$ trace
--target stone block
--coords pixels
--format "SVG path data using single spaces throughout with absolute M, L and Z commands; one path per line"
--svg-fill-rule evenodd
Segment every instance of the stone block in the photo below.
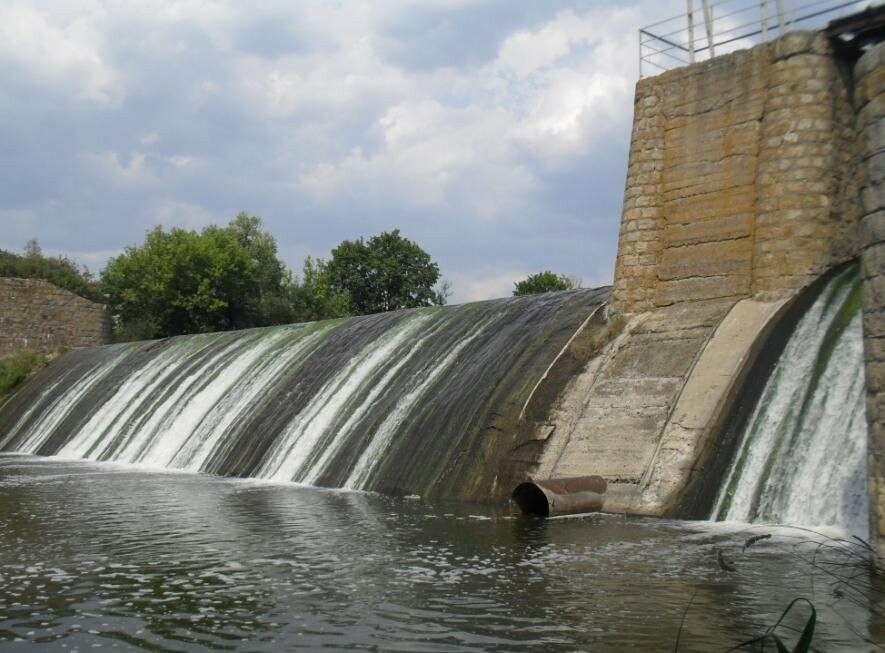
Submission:
M 885 93 L 885 66 L 880 66 L 859 79 L 855 79 L 855 85 L 854 94 L 856 107 L 861 107 L 876 97 Z
M 861 201 L 864 214 L 873 213 L 885 207 L 885 188 L 881 185 L 866 183 L 861 189 Z
M 864 340 L 864 345 L 865 359 L 868 361 L 885 361 L 885 337 L 866 337 Z M 876 392 L 869 396 L 881 402 L 885 402 L 885 394 L 879 396 Z
M 756 212 L 756 193 L 754 185 L 747 185 L 729 189 L 727 192 L 713 192 L 703 193 L 686 197 L 678 197 L 666 203 L 667 225 L 678 224 L 689 224 L 710 219 L 716 219 L 743 214 L 751 214 Z
M 879 186 L 885 183 L 885 150 L 881 150 L 867 158 L 865 162 L 866 178 L 869 184 Z M 885 147 L 885 142 L 881 144 Z
M 885 95 L 881 95 L 872 98 L 861 108 L 857 111 L 857 127 L 860 131 L 864 131 L 869 125 L 885 116 Z
M 881 209 L 864 216 L 861 220 L 860 241 L 862 246 L 867 246 L 885 242 L 885 209 Z
M 749 279 L 751 272 L 750 266 L 753 254 L 753 243 L 748 237 L 734 240 L 724 240 L 712 242 L 704 242 L 674 247 L 668 247 L 663 250 L 658 275 L 661 281 L 718 275 L 745 274 Z
M 747 275 L 741 274 L 734 275 L 721 275 L 662 281 L 658 286 L 655 293 L 655 306 L 667 306 L 673 303 L 730 297 L 744 297 L 749 295 L 750 289 L 750 280 Z
M 665 194 L 665 199 L 675 199 L 719 188 L 723 189 L 748 185 L 754 183 L 756 170 L 756 158 L 748 155 L 734 155 L 713 162 L 701 160 L 679 166 L 668 170 L 664 177 L 662 188 Z
M 885 64 L 885 43 L 880 43 L 872 47 L 859 58 L 854 67 L 854 76 L 855 80 L 861 80 L 872 72 L 881 67 Z
M 866 385 L 868 393 L 873 393 L 877 394 L 885 392 L 885 361 L 875 361 L 867 360 L 865 365 Z
M 881 118 L 868 124 L 860 135 L 861 152 L 860 153 L 863 158 L 867 158 L 885 149 L 885 118 Z
M 864 279 L 861 286 L 862 303 L 865 308 L 876 310 L 880 310 L 885 309 L 885 274 L 881 274 Z M 881 267 L 885 261 L 879 261 Z
M 697 331 L 693 337 L 703 337 L 703 330 L 708 330 L 716 327 L 733 306 L 734 302 L 726 299 L 715 299 L 706 301 L 685 302 L 666 306 L 658 308 L 652 313 L 633 331 L 638 334 L 649 333 L 672 333 L 676 327 L 682 332 L 691 331 Z
M 861 258 L 861 275 L 862 279 L 866 279 L 885 274 L 885 243 L 873 243 L 864 248 Z
M 864 334 L 866 338 L 871 337 L 876 338 L 881 337 L 885 337 L 885 309 L 875 310 L 871 307 L 865 307 L 863 315 L 863 322 Z
M 672 398 L 682 385 L 681 379 L 675 377 L 625 378 L 612 375 L 606 375 L 593 385 L 593 394 L 587 398 L 587 405 L 593 408 L 648 408 L 667 409 Z
M 753 213 L 748 212 L 740 214 L 702 220 L 687 223 L 673 222 L 669 220 L 663 234 L 664 241 L 666 246 L 677 246 L 750 237 L 753 231 L 754 219 Z

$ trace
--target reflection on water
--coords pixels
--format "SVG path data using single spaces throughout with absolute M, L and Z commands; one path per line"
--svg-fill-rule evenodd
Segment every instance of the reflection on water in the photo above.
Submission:
M 639 648 L 672 650 L 682 614 L 694 594 L 682 634 L 680 651 L 725 649 L 765 629 L 794 596 L 813 597 L 819 610 L 818 645 L 830 651 L 860 643 L 845 621 L 865 636 L 870 621 L 863 609 L 830 596 L 826 582 L 811 587 L 809 569 L 779 535 L 741 554 L 740 545 L 748 535 L 686 524 L 603 516 L 542 521 L 486 512 L 473 507 L 434 506 L 371 495 L 229 480 L 189 474 L 148 472 L 104 465 L 7 455 L 0 458 L 0 643 L 49 644 L 49 650 L 85 650 L 97 646 L 163 651 L 224 650 L 272 651 L 317 648 L 410 651 L 597 651 Z M 722 571 L 716 550 L 727 550 L 738 571 Z

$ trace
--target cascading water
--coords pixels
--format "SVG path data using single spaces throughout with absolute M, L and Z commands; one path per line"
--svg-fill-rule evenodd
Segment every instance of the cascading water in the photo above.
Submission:
M 863 353 L 860 305 L 860 285 L 857 266 L 852 266 L 831 279 L 799 322 L 780 357 L 745 428 L 734 462 L 721 490 L 712 519 L 778 523 L 813 527 L 832 526 L 862 537 L 867 535 L 866 442 Z
M 71 352 L 40 373 L 0 409 L 0 450 L 140 464 L 225 475 L 255 477 L 328 486 L 388 491 L 451 492 L 451 488 L 477 475 L 490 456 L 507 447 L 506 436 L 487 428 L 496 415 L 520 411 L 533 387 L 569 339 L 609 295 L 607 288 L 390 313 L 342 320 L 122 344 Z

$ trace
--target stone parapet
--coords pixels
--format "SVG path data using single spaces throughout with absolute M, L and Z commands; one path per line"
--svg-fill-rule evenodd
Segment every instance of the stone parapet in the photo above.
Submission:
M 0 277 L 0 359 L 24 351 L 36 351 L 49 352 L 61 348 L 72 348 L 107 344 L 110 340 L 110 317 L 105 307 L 42 280 Z

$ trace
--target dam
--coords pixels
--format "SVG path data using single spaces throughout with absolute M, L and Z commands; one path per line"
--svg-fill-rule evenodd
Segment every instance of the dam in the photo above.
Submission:
M 794 331 L 831 275 L 850 265 L 852 313 L 839 336 L 860 343 L 860 294 L 876 302 L 875 257 L 853 266 L 869 236 L 864 175 L 880 170 L 864 154 L 863 129 L 879 100 L 862 95 L 876 91 L 878 45 L 856 63 L 857 75 L 823 32 L 792 32 L 774 41 L 639 81 L 636 92 L 634 126 L 613 287 L 533 298 L 512 299 L 261 330 L 204 335 L 76 350 L 44 371 L 0 409 L 0 446 L 3 450 L 366 490 L 483 502 L 501 502 L 524 479 L 599 476 L 608 482 L 602 510 L 618 513 L 706 518 L 740 448 L 741 428 Z M 856 456 L 867 456 L 861 407 L 844 424 L 859 439 Z M 850 404 L 856 407 L 864 367 L 856 355 L 841 374 L 856 379 Z M 849 521 L 859 536 L 879 535 L 854 514 Z M 873 489 L 873 500 L 855 501 L 878 516 L 881 502 Z M 878 478 L 877 448 L 869 447 L 871 482 Z M 870 414 L 872 439 L 880 420 Z M 879 368 L 872 359 L 873 385 Z
M 0 638 L 74 637 L 82 645 L 114 640 L 156 650 L 235 648 L 243 641 L 261 651 L 297 640 L 298 646 L 416 650 L 612 650 L 660 646 L 659 632 L 675 630 L 699 649 L 732 645 L 731 630 L 759 632 L 759 614 L 775 615 L 807 589 L 806 539 L 838 565 L 839 555 L 801 527 L 885 551 L 885 469 L 881 412 L 884 239 L 881 188 L 885 144 L 884 46 L 853 47 L 834 30 L 789 32 L 764 43 L 639 80 L 612 286 L 316 322 L 74 349 L 48 365 L 0 405 L 0 528 Z M 524 482 L 590 478 L 597 514 L 537 521 L 511 513 L 510 494 Z M 853 602 L 849 605 L 850 635 L 819 603 L 821 644 L 834 650 L 882 638 L 879 607 Z M 52 602 L 52 595 L 76 597 L 90 593 L 76 613 Z M 656 608 L 638 615 L 630 597 L 649 595 Z M 67 564 L 54 567 L 46 558 L 47 546 Z M 689 617 L 689 596 L 705 607 Z M 629 632 L 612 621 L 639 624 Z M 78 623 L 102 624 L 84 633 Z

